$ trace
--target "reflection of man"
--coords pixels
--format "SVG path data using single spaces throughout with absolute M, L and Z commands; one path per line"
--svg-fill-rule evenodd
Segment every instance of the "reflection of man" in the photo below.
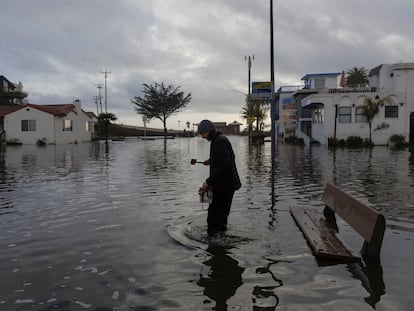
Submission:
M 224 248 L 216 245 L 212 245 L 206 250 L 213 256 L 208 260 L 203 263 L 210 268 L 207 278 L 200 274 L 200 280 L 196 283 L 204 288 L 204 294 L 216 302 L 215 310 L 227 310 L 227 300 L 233 296 L 238 288 L 243 284 L 242 279 L 242 274 L 244 269 L 239 266 L 237 261 L 228 256 Z

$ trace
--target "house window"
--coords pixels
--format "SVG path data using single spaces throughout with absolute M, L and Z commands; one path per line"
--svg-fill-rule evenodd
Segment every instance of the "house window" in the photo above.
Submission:
M 324 108 L 320 107 L 317 107 L 313 112 L 313 116 L 312 120 L 314 124 L 317 123 L 323 123 L 324 121 Z
M 323 79 L 315 79 L 315 85 L 316 89 L 324 89 L 325 87 L 325 80 Z
M 21 130 L 24 131 L 36 131 L 36 120 L 22 120 L 21 123 Z
M 339 123 L 351 123 L 351 107 L 339 107 Z
M 87 122 L 86 123 L 86 131 L 89 132 L 94 132 L 94 122 L 89 121 Z
M 392 106 L 385 106 L 385 118 L 398 118 L 398 106 L 394 105 Z
M 72 131 L 72 127 L 73 121 L 71 120 L 63 120 L 63 131 Z
M 361 123 L 362 122 L 367 122 L 367 118 L 365 113 L 362 107 L 356 107 L 355 114 L 355 122 Z

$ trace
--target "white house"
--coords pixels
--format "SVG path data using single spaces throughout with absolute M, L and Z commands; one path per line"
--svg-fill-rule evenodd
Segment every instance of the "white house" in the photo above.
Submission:
M 315 76 L 306 75 L 305 88 L 292 94 L 297 104 L 299 125 L 296 131 L 297 136 L 304 138 L 307 143 L 315 141 L 327 146 L 329 138 L 345 139 L 351 136 L 358 136 L 365 139 L 369 137 L 368 123 L 365 116 L 359 108 L 364 102 L 365 98 L 379 99 L 389 95 L 394 103 L 384 105 L 373 121 L 373 129 L 384 123 L 389 127 L 373 132 L 372 138 L 373 144 L 387 144 L 391 136 L 395 134 L 404 136 L 408 142 L 414 143 L 414 63 L 399 63 L 390 65 L 381 65 L 374 68 L 369 72 L 369 88 L 349 88 L 339 86 L 341 73 L 335 73 L 336 76 L 319 74 Z
M 94 133 L 94 125 L 96 118 L 93 113 L 88 113 L 81 109 L 81 101 L 75 100 L 73 104 L 55 105 L 38 105 L 30 104 L 10 106 L 0 106 L 0 125 L 5 141 L 16 141 L 25 144 L 35 144 L 40 140 L 48 144 L 62 144 L 87 142 L 91 141 Z

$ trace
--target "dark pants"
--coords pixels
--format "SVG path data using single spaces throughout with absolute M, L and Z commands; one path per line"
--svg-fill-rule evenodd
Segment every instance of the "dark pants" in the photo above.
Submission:
M 231 189 L 213 189 L 212 203 L 209 206 L 207 220 L 208 229 L 207 230 L 208 235 L 211 236 L 215 235 L 218 231 L 225 231 L 227 227 L 227 220 L 229 215 L 233 197 L 235 191 Z

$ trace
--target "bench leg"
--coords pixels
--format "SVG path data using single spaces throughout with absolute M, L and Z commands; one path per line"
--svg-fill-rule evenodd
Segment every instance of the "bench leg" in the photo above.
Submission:
M 380 253 L 383 239 L 385 231 L 385 219 L 383 215 L 378 215 L 378 217 L 376 221 L 375 228 L 373 232 L 372 237 L 370 242 L 364 241 L 364 243 L 361 250 L 361 255 L 364 256 L 380 256 Z
M 362 247 L 360 252 L 361 256 L 366 257 L 379 257 L 381 248 L 381 244 L 368 243 L 367 241 L 364 241 L 364 243 Z
M 325 219 L 330 226 L 337 232 L 339 231 L 336 220 L 335 213 L 329 206 L 325 205 L 324 211 L 323 212 Z

